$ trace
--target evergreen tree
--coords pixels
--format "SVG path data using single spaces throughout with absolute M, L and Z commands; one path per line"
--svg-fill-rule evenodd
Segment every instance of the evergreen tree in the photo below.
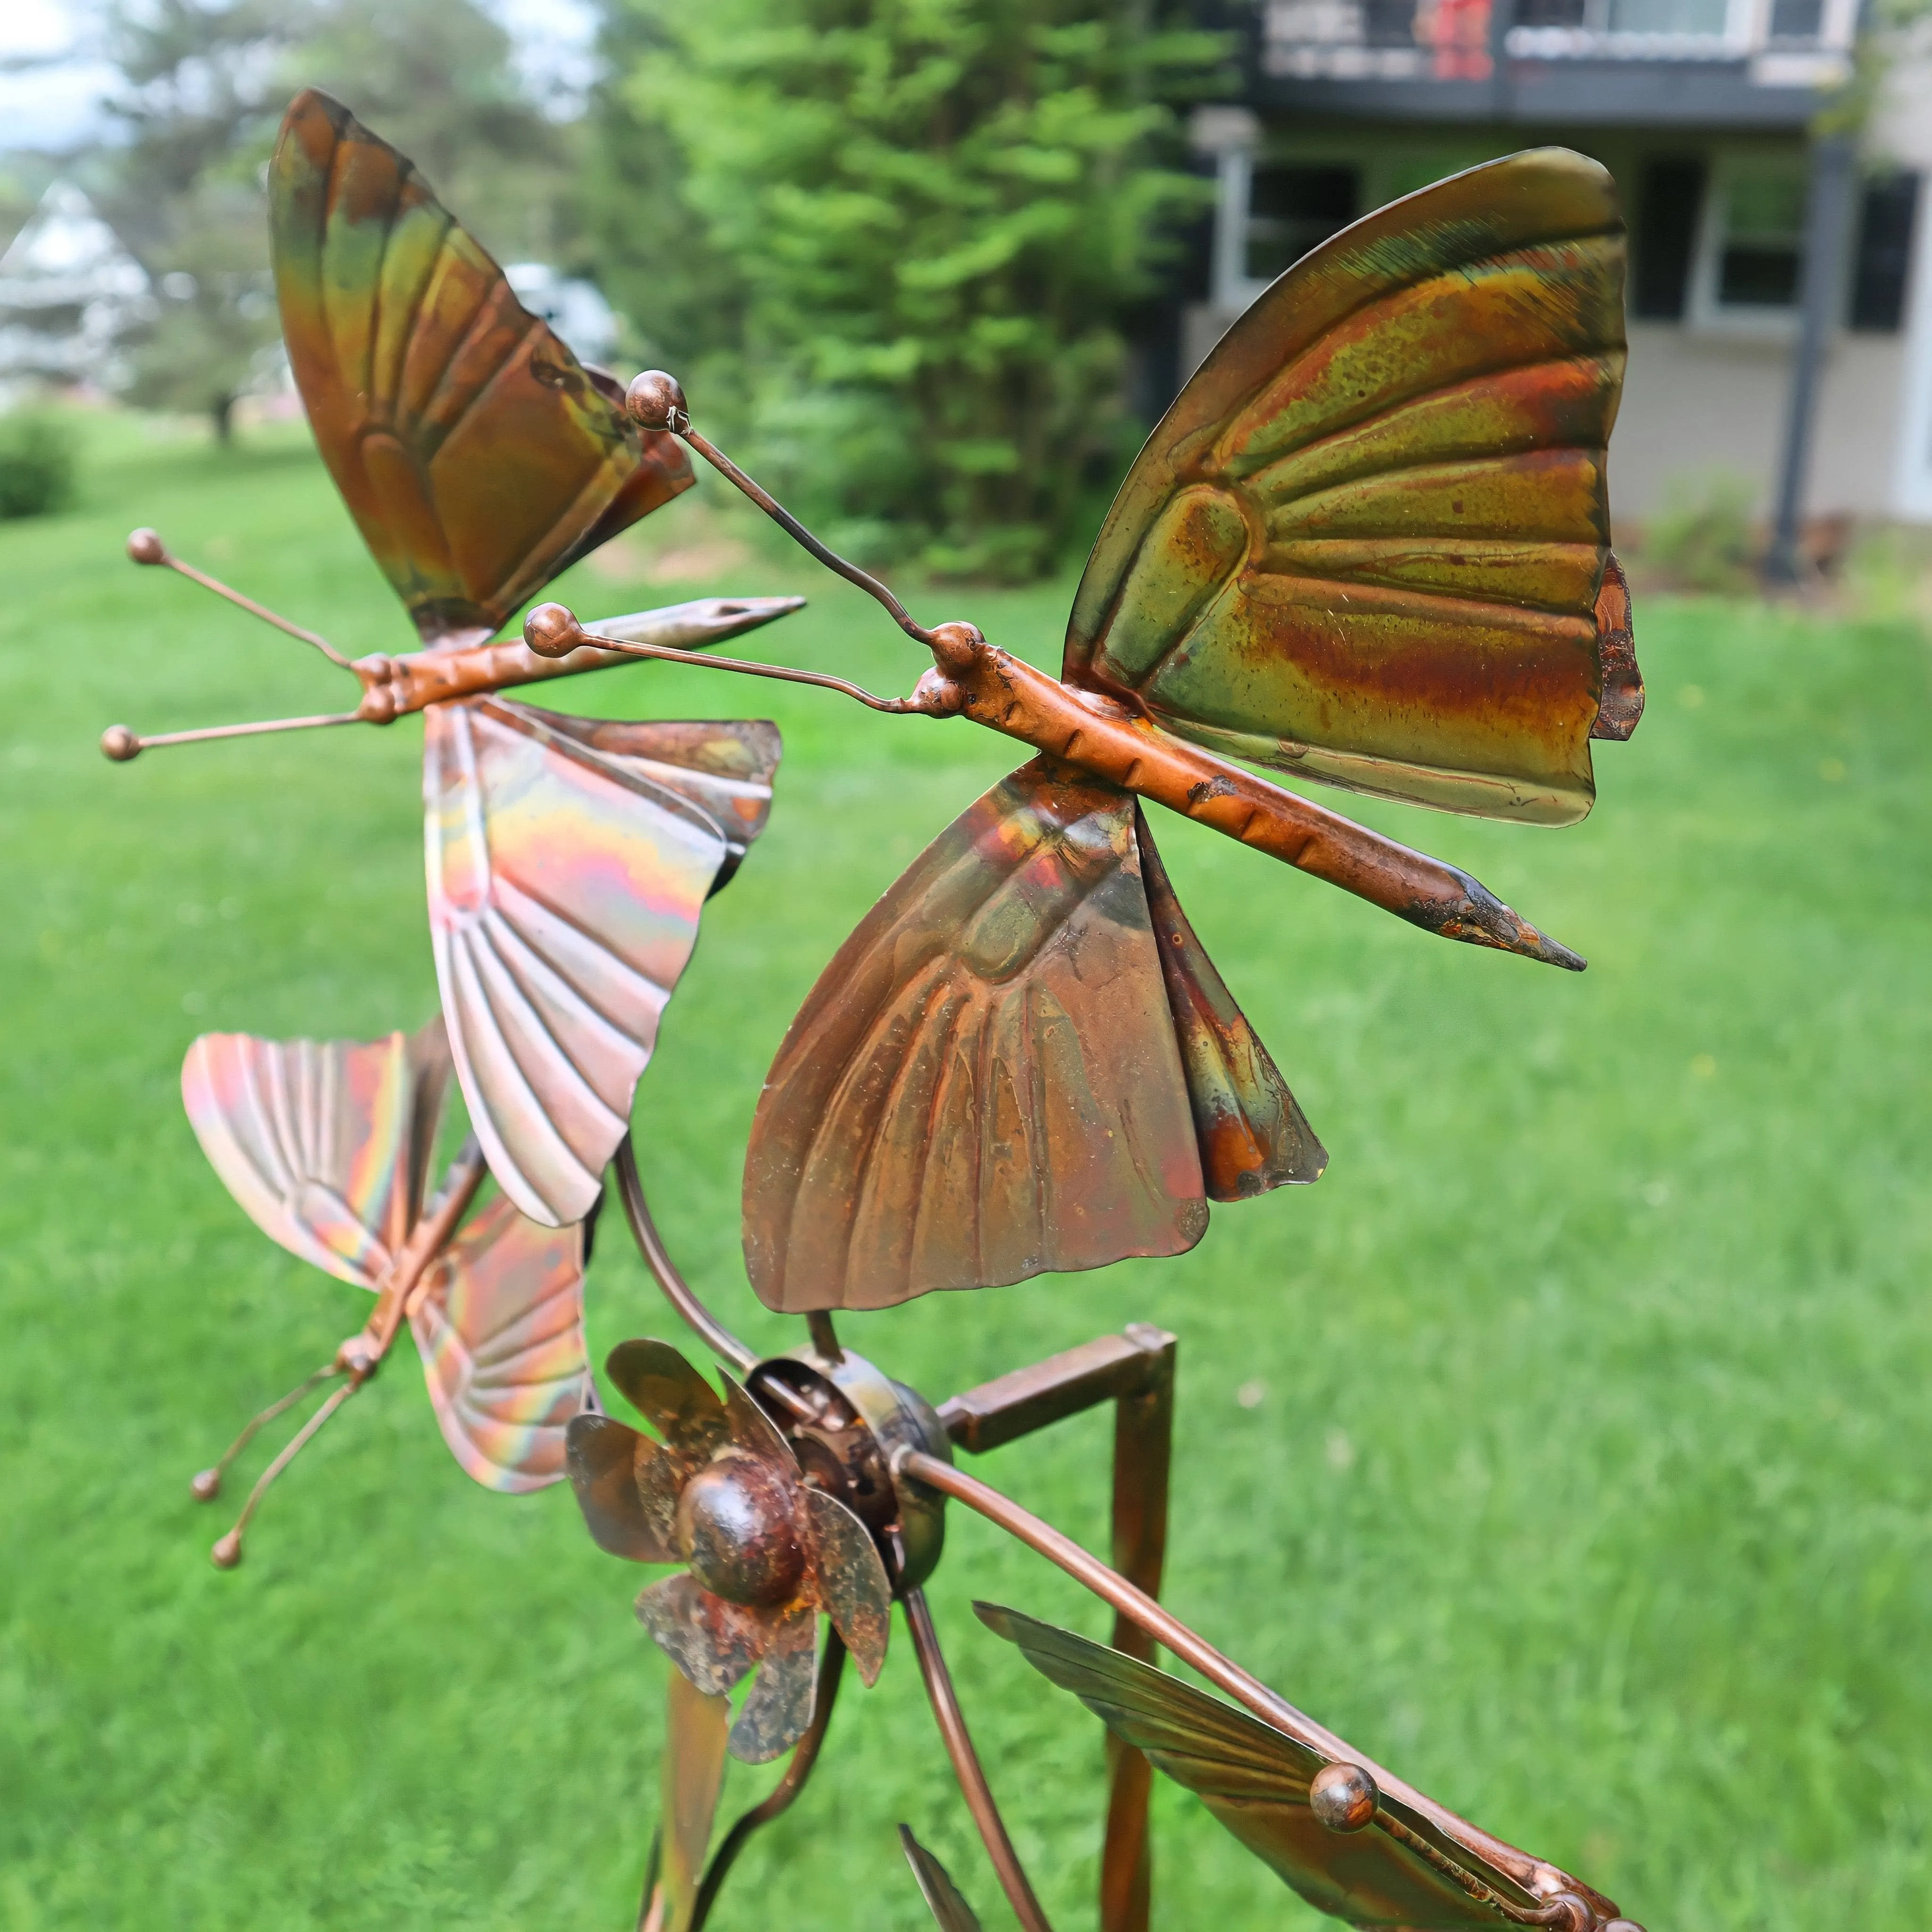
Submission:
M 1159 27 L 1145 0 L 610 0 L 637 43 L 621 98 L 639 127 L 662 140 L 640 214 L 660 223 L 669 165 L 704 245 L 698 273 L 712 294 L 714 342 L 731 353 L 736 400 L 694 386 L 700 417 L 730 423 L 767 474 L 843 545 L 875 557 L 910 554 L 942 574 L 1022 579 L 1051 568 L 1090 525 L 1095 482 L 1112 480 L 1124 449 L 1124 314 L 1153 286 L 1171 224 L 1202 193 L 1198 181 L 1170 164 L 1176 119 L 1166 98 L 1214 72 L 1226 50 L 1217 38 Z M 698 334 L 691 284 L 670 262 L 658 267 L 667 336 Z M 651 280 L 639 277 L 638 326 L 654 334 Z

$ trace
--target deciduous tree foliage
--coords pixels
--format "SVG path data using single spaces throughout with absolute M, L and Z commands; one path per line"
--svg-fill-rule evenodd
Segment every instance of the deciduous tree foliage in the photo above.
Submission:
M 653 238 L 686 221 L 694 248 L 640 268 L 621 289 L 643 335 L 684 349 L 698 419 L 731 425 L 770 478 L 849 548 L 877 556 L 910 554 L 942 573 L 1022 579 L 1051 568 L 1093 520 L 1094 486 L 1111 484 L 1130 426 L 1124 419 L 1123 315 L 1151 288 L 1174 221 L 1202 192 L 1176 160 L 1174 94 L 1213 72 L 1225 49 L 1214 36 L 1164 28 L 1150 5 L 1058 0 L 613 0 L 606 46 L 629 56 L 614 100 L 630 124 L 604 140 L 628 139 L 640 176 L 634 196 L 602 212 L 607 232 L 630 210 Z
M 279 333 L 268 263 L 263 172 L 286 101 L 302 86 L 324 86 L 413 158 L 484 241 L 509 259 L 534 254 L 554 260 L 568 139 L 520 89 L 508 34 L 473 0 L 114 0 L 107 18 L 107 45 L 122 83 L 109 104 L 124 136 L 97 158 L 106 178 L 103 208 L 155 283 L 158 314 L 133 355 L 135 400 L 207 414 L 226 441 L 235 403 L 262 375 Z

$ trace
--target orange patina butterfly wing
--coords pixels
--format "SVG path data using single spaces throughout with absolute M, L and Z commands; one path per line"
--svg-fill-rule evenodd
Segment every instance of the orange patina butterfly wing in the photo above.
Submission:
M 928 1292 L 1011 1283 L 1047 1270 L 1093 1268 L 1125 1256 L 1184 1252 L 1204 1231 L 1208 1210 L 1189 1089 L 1148 909 L 1130 795 L 1042 760 L 1016 771 L 960 817 L 890 889 L 829 964 L 786 1034 L 761 1095 L 748 1147 L 743 1196 L 745 1250 L 752 1284 L 766 1305 L 781 1310 L 884 1306 Z
M 497 264 L 437 201 L 411 163 L 326 95 L 309 89 L 290 106 L 270 170 L 271 226 L 275 278 L 286 350 L 319 447 L 368 544 L 428 642 L 492 633 L 546 582 L 589 549 L 691 484 L 688 459 L 672 436 L 640 431 L 626 415 L 613 379 L 588 370 L 548 326 L 521 308 Z
M 1348 788 L 1462 812 L 1556 824 L 1581 818 L 1594 798 L 1589 738 L 1628 736 L 1642 701 L 1620 580 L 1612 578 L 1604 454 L 1623 380 L 1624 231 L 1610 176 L 1592 160 L 1544 148 L 1477 168 L 1394 203 L 1338 234 L 1289 269 L 1240 317 L 1187 384 L 1138 456 L 1105 522 L 1076 596 L 1064 652 L 1067 680 L 1134 697 L 1166 728 L 1223 753 Z

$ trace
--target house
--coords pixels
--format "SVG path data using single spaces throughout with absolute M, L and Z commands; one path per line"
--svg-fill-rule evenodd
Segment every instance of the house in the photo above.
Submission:
M 1196 112 L 1192 139 L 1217 183 L 1208 286 L 1181 316 L 1181 362 L 1191 369 L 1259 290 L 1300 254 L 1360 214 L 1451 172 L 1528 146 L 1561 143 L 1600 159 L 1618 182 L 1630 230 L 1628 374 L 1610 463 L 1616 514 L 1640 520 L 1718 472 L 1748 478 L 1768 516 L 1788 478 L 1803 515 L 1932 521 L 1932 48 L 1894 62 L 1857 143 L 1813 134 L 1822 104 L 1853 76 L 1859 0 L 1262 0 L 1250 34 L 1241 100 Z M 1813 376 L 1809 446 L 1791 452 L 1793 398 L 1802 370 Z
M 116 347 L 129 328 L 153 311 L 148 277 L 76 185 L 58 179 L 47 188 L 34 212 L 0 256 L 0 398 L 15 397 L 42 386 L 113 388 L 122 376 Z

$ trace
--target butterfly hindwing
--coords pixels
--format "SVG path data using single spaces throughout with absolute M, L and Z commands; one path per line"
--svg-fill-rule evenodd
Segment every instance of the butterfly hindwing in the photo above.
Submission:
M 769 1076 L 751 1131 L 743 1198 L 746 1255 L 752 1285 L 768 1306 L 782 1310 L 888 1306 L 931 1290 L 1006 1284 L 1048 1270 L 1093 1268 L 1127 1256 L 1175 1254 L 1192 1246 L 1205 1228 L 1206 1207 L 1189 1096 L 1150 919 L 1128 795 L 1042 759 L 1012 774 L 953 824 L 895 884 L 840 949 L 791 1025 Z
M 1132 694 L 1167 728 L 1224 753 L 1341 786 L 1456 811 L 1559 824 L 1583 816 L 1594 796 L 1588 741 L 1620 683 L 1595 608 L 1610 553 L 1604 455 L 1622 382 L 1624 230 L 1610 176 L 1594 161 L 1552 148 L 1492 163 L 1396 202 L 1334 237 L 1288 270 L 1238 320 L 1183 391 L 1138 457 L 1107 518 L 1077 594 L 1064 655 L 1068 681 Z
M 272 241 L 278 298 L 290 361 L 324 459 L 374 556 L 429 642 L 488 635 L 576 556 L 691 484 L 688 459 L 670 436 L 643 432 L 548 326 L 521 308 L 499 266 L 437 201 L 412 165 L 328 96 L 309 89 L 290 104 L 270 169 Z
M 502 1492 L 522 1493 L 556 1483 L 566 1474 L 566 1431 L 572 1418 L 583 1412 L 590 1378 L 584 1331 L 582 1224 L 552 1229 L 530 1221 L 500 1194 L 474 1216 L 433 1262 L 410 1314 L 431 1400 L 446 1443 L 460 1464 L 481 1485 Z
M 231 1193 L 261 1228 L 290 1251 L 343 1280 L 373 1290 L 403 1244 L 419 1208 L 449 1072 L 448 1049 L 440 1018 L 412 1036 L 397 1033 L 377 1042 L 272 1041 L 243 1034 L 205 1034 L 191 1043 L 182 1072 L 184 1105 L 204 1151 Z
M 1325 1169 L 1328 1157 L 1282 1076 L 1193 932 L 1160 858 L 1144 813 L 1136 803 L 1136 825 L 1142 873 L 1195 1122 L 1207 1195 L 1213 1201 L 1245 1199 L 1282 1184 L 1312 1184 Z
M 1504 1916 L 1412 1846 L 1379 1828 L 1340 1834 L 1320 1822 L 1309 1806 L 1310 1780 L 1332 1759 L 1245 1712 L 1124 1654 L 1007 1609 L 980 1603 L 974 1609 L 990 1629 L 1016 1645 L 1036 1670 L 1080 1698 L 1122 1742 L 1144 1753 L 1160 1771 L 1200 1796 L 1215 1818 L 1316 1910 L 1358 1927 L 1400 1927 L 1418 1931 L 1498 1925 Z M 1544 1902 L 1509 1874 L 1415 1807 L 1384 1789 L 1379 1808 L 1520 1912 L 1537 1911 Z M 1598 1900 L 1606 1919 L 1616 1915 L 1608 1900 Z
M 457 1070 L 473 1124 L 499 1184 L 524 1213 L 549 1226 L 580 1220 L 597 1198 L 604 1168 L 628 1126 L 633 1090 L 655 1043 L 658 1016 L 692 954 L 704 899 L 763 824 L 778 751 L 776 728 L 764 724 L 595 725 L 495 698 L 432 706 L 425 716 L 426 855 L 433 948 Z

